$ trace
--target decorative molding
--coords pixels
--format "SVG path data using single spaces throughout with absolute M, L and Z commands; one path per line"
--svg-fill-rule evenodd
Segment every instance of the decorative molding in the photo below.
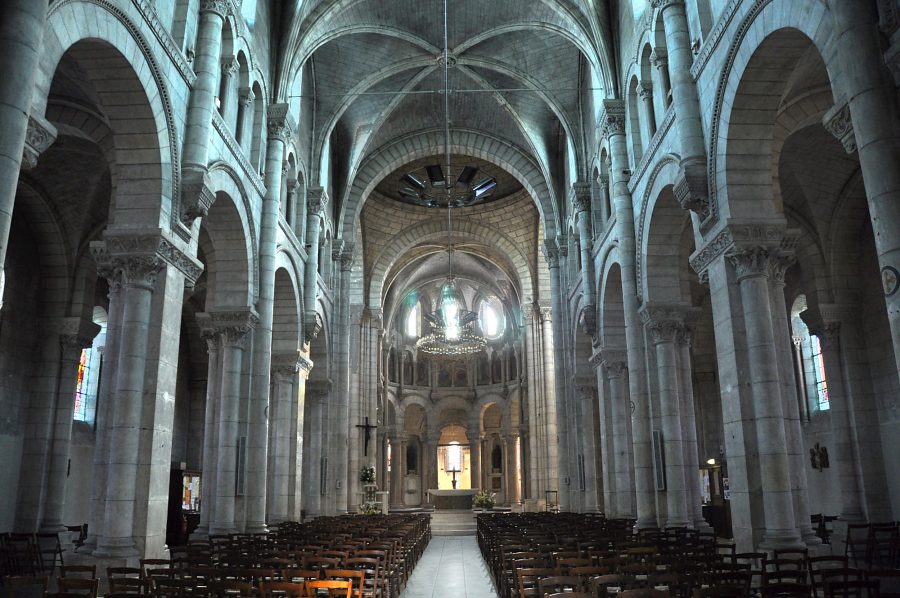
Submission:
M 216 198 L 210 182 L 206 168 L 198 167 L 183 167 L 183 174 L 180 221 L 190 228 L 196 219 L 206 217 Z
M 223 346 L 242 347 L 247 334 L 258 326 L 259 316 L 251 306 L 244 309 L 213 311 L 196 314 L 197 323 L 202 332 L 208 335 L 219 335 Z
M 822 118 L 823 125 L 827 131 L 841 142 L 848 155 L 857 151 L 857 144 L 849 104 L 845 102 L 840 103 L 836 103 Z
M 577 182 L 572 184 L 570 192 L 570 197 L 575 213 L 590 212 L 591 208 L 591 188 L 590 183 L 584 182 Z
M 603 102 L 603 110 L 598 125 L 601 133 L 601 137 L 606 138 L 618 134 L 625 135 L 625 103 L 621 100 L 605 100 Z
M 218 111 L 213 111 L 213 117 L 212 122 L 214 127 L 229 150 L 234 158 L 240 165 L 246 175 L 246 179 L 250 181 L 260 196 L 264 196 L 266 192 L 266 187 L 264 182 L 259 173 L 255 171 L 246 156 L 243 149 L 237 142 L 233 134 L 224 121 Z
M 187 85 L 192 87 L 196 76 L 186 55 L 180 49 L 168 29 L 157 16 L 155 9 L 149 0 L 132 0 L 133 3 L 150 26 L 150 29 L 165 52 L 170 59 Z
M 98 273 L 102 276 L 112 279 L 119 273 L 124 284 L 132 284 L 143 279 L 145 284 L 153 285 L 156 275 L 164 265 L 171 265 L 180 271 L 185 277 L 185 285 L 191 288 L 203 271 L 203 264 L 183 251 L 158 231 L 151 233 L 107 230 L 102 241 L 92 241 L 90 249 L 98 266 Z
M 674 184 L 674 193 L 677 200 L 683 209 L 697 213 L 701 221 L 707 221 L 711 215 L 712 211 L 710 203 L 708 179 L 704 162 L 682 163 Z
M 299 360 L 301 356 L 299 352 L 294 351 L 287 353 L 272 353 L 271 358 L 270 367 L 273 374 L 287 378 L 295 377 L 300 368 L 300 364 Z
M 329 197 L 326 189 L 320 186 L 309 187 L 307 191 L 308 217 L 320 216 L 323 215 L 326 210 L 329 203 Z
M 50 122 L 39 116 L 30 115 L 28 119 L 25 141 L 21 165 L 22 170 L 31 170 L 36 166 L 40 157 L 55 141 L 57 137 L 58 131 Z
M 686 304 L 648 303 L 640 308 L 639 313 L 642 322 L 650 333 L 653 343 L 658 344 L 665 342 L 677 342 L 681 344 L 690 341 L 690 327 L 699 316 L 700 308 L 696 308 Z
M 657 152 L 663 141 L 674 124 L 675 118 L 675 113 L 674 104 L 670 104 L 659 127 L 649 143 L 647 148 L 627 184 L 629 192 L 633 193 L 640 182 L 643 175 L 651 163 L 658 158 Z
M 737 249 L 729 252 L 726 256 L 729 261 L 735 269 L 738 281 L 754 277 L 768 277 L 770 270 L 770 254 L 767 248 L 760 246 Z
M 663 10 L 671 6 L 684 6 L 684 0 L 650 0 L 651 7 L 655 10 Z
M 217 15 L 224 19 L 228 17 L 232 7 L 230 0 L 201 0 L 199 10 L 201 14 L 209 12 Z
M 698 274 L 702 275 L 714 260 L 732 248 L 743 249 L 759 246 L 768 248 L 777 249 L 780 255 L 794 250 L 799 239 L 797 231 L 787 229 L 784 222 L 754 223 L 742 223 L 729 221 L 700 248 L 691 255 L 690 262 L 691 266 Z
M 720 16 L 712 30 L 706 37 L 703 45 L 694 60 L 691 70 L 691 75 L 694 81 L 697 81 L 713 53 L 720 43 L 743 1 L 744 0 L 730 0 L 728 5 Z

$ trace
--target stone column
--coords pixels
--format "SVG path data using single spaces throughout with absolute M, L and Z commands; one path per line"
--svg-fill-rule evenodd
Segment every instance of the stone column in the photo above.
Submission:
M 207 177 L 209 140 L 211 136 L 213 113 L 215 109 L 214 100 L 218 92 L 217 87 L 221 70 L 220 56 L 224 21 L 230 10 L 231 4 L 228 0 L 203 0 L 201 3 L 195 56 L 192 65 L 196 75 L 190 93 L 186 117 L 182 161 L 182 218 L 188 225 L 196 218 L 206 215 L 215 198 Z
M 259 296 L 256 306 L 258 317 L 252 337 L 252 386 L 249 401 L 247 448 L 247 473 L 245 499 L 245 533 L 265 533 L 266 529 L 266 494 L 268 435 L 268 418 L 270 383 L 274 298 L 276 241 L 278 222 L 278 208 L 281 192 L 281 171 L 286 146 L 293 134 L 294 124 L 286 104 L 274 104 L 269 107 L 267 124 L 268 140 L 266 156 L 266 191 L 262 204 L 259 244 Z
M 653 87 L 651 82 L 646 80 L 642 80 L 637 84 L 636 92 L 639 98 L 639 119 L 645 152 L 649 151 L 649 143 L 656 131 L 657 126 L 654 113 L 653 98 Z
M 284 216 L 292 231 L 295 231 L 296 223 L 296 207 L 297 198 L 296 191 L 298 184 L 297 179 L 293 178 L 289 178 L 286 182 L 285 207 L 285 211 Z
M 437 461 L 437 447 L 440 441 L 440 437 L 439 433 L 429 433 L 426 437 L 426 441 L 424 447 L 424 457 L 422 460 L 423 478 L 423 489 L 426 494 L 428 489 L 437 489 L 437 473 L 439 465 Z
M 527 395 L 523 388 L 522 399 L 527 401 L 529 433 L 528 438 L 528 459 L 529 477 L 528 498 L 537 499 L 541 498 L 544 490 L 543 479 L 543 465 L 541 450 L 546 444 L 542 440 L 543 436 L 540 432 L 542 425 L 539 412 L 540 396 L 542 389 L 537 376 L 537 364 L 539 360 L 536 341 L 539 337 L 538 327 L 539 319 L 534 317 L 534 311 L 529 305 L 523 308 L 523 335 L 525 339 L 525 362 L 523 376 L 527 381 Z
M 325 414 L 325 403 L 330 392 L 329 382 L 325 381 L 315 381 L 309 380 L 306 384 L 305 400 L 307 415 L 304 420 L 304 446 L 303 451 L 306 456 L 303 463 L 304 494 L 303 505 L 308 518 L 322 515 L 326 512 L 322 502 L 322 494 L 323 460 L 325 456 L 325 446 L 324 437 L 326 425 Z
M 98 325 L 80 318 L 66 318 L 66 330 L 59 336 L 61 355 L 57 395 L 54 409 L 48 413 L 53 424 L 52 442 L 50 446 L 47 491 L 41 532 L 63 532 L 66 528 L 63 521 L 68 473 L 69 453 L 73 422 L 74 404 L 80 358 L 83 349 L 91 346 L 92 340 L 101 329 Z
M 206 342 L 208 355 L 207 380 L 204 425 L 201 488 L 200 522 L 195 532 L 198 537 L 205 537 L 209 535 L 210 524 L 214 519 L 216 479 L 216 455 L 218 444 L 218 428 L 216 424 L 219 420 L 219 414 L 221 390 L 221 336 L 216 330 L 207 328 L 200 333 Z M 202 324 L 202 316 L 197 324 Z
M 471 470 L 470 474 L 471 486 L 476 489 L 485 489 L 483 478 L 484 467 L 481 456 L 482 455 L 480 434 L 476 431 L 475 433 L 468 433 L 467 437 L 470 449 L 470 466 Z
M 223 120 L 229 128 L 233 128 L 236 136 L 237 130 L 236 124 L 237 116 L 235 108 L 237 104 L 237 96 L 235 86 L 233 80 L 238 71 L 239 67 L 238 61 L 233 57 L 225 57 L 221 63 L 221 72 L 219 97 L 220 105 L 220 113 Z
M 670 89 L 668 70 L 668 61 L 664 52 L 653 50 L 650 55 L 650 63 L 653 68 L 651 75 L 653 87 L 658 91 L 653 95 L 654 112 L 659 123 L 661 123 L 668 107 L 668 101 L 667 96 Z
M 307 226 L 306 247 L 308 255 L 305 268 L 304 293 L 305 306 L 304 325 L 308 338 L 313 338 L 318 332 L 321 325 L 316 321 L 316 306 L 318 287 L 318 273 L 321 218 L 328 202 L 327 192 L 321 187 L 313 187 L 308 190 L 307 205 Z
M 840 516 L 842 520 L 852 523 L 864 521 L 860 486 L 857 465 L 859 461 L 856 444 L 853 438 L 848 388 L 845 380 L 841 344 L 841 322 L 836 319 L 821 323 L 811 323 L 811 332 L 819 337 L 827 378 L 831 429 L 834 443 L 834 460 L 837 466 L 842 506 Z
M 289 489 L 288 508 L 289 518 L 294 521 L 301 521 L 305 483 L 304 473 L 307 459 L 304 450 L 305 435 L 306 431 L 305 422 L 306 384 L 313 365 L 305 354 L 300 354 L 297 366 L 299 375 L 294 378 L 294 386 L 291 396 L 291 423 L 290 456 L 289 463 L 291 480 Z
M 330 435 L 329 443 L 336 483 L 336 502 L 337 512 L 341 513 L 352 510 L 348 500 L 356 500 L 348 495 L 349 424 L 350 366 L 350 279 L 353 262 L 354 243 L 336 242 L 332 258 L 340 264 L 339 286 L 336 298 L 337 306 L 334 330 L 335 345 L 333 357 L 335 366 L 335 395 L 332 399 L 330 414 L 334 415 L 329 427 Z
M 94 556 L 102 558 L 138 556 L 134 541 L 134 516 L 136 501 L 137 468 L 140 460 L 139 449 L 139 438 L 135 431 L 141 429 L 145 374 L 147 359 L 152 296 L 155 283 L 163 264 L 157 256 L 119 256 L 117 266 L 121 270 L 123 283 L 123 312 L 115 390 L 112 399 L 116 403 L 109 426 L 109 461 L 107 469 L 105 510 L 102 536 L 99 537 Z
M 298 376 L 298 363 L 299 355 L 295 353 L 272 355 L 273 395 L 269 411 L 273 419 L 272 466 L 273 470 L 270 474 L 274 496 L 271 501 L 271 510 L 266 519 L 269 524 L 290 520 L 288 505 L 289 501 L 291 476 L 291 437 L 292 421 L 295 416 L 293 411 L 296 380 Z
M 505 494 L 506 503 L 511 506 L 517 503 L 516 494 L 516 479 L 517 475 L 515 455 L 515 449 L 517 437 L 509 433 L 503 435 Z
M 555 359 L 551 313 L 551 308 L 541 306 L 540 311 L 542 336 L 543 394 L 542 406 L 544 415 L 545 445 L 545 457 L 544 490 L 559 490 L 560 484 L 559 462 L 560 448 L 558 433 L 557 409 L 555 383 Z
M 0 70 L 3 74 L 3 82 L 0 86 L 0 130 L 4 131 L 0 139 L 0 268 L 5 262 L 6 253 L 13 208 L 28 130 L 38 133 L 42 128 L 29 127 L 29 116 L 34 86 L 38 68 L 48 7 L 48 0 L 6 0 L 0 4 Z M 41 140 L 33 135 L 29 136 L 46 150 L 56 133 Z M 32 166 L 36 163 L 37 155 L 26 156 L 25 166 L 29 158 L 33 159 Z
M 206 335 L 218 334 L 220 338 L 221 365 L 219 370 L 217 419 L 213 425 L 217 434 L 217 442 L 214 452 L 214 459 L 216 464 L 215 485 L 211 498 L 215 506 L 209 521 L 209 534 L 224 534 L 236 532 L 235 517 L 235 502 L 237 479 L 240 467 L 238 449 L 240 416 L 239 412 L 244 345 L 247 335 L 258 323 L 258 317 L 252 309 L 234 311 L 219 311 L 197 314 L 198 325 Z M 245 485 L 249 483 L 249 476 L 245 475 Z M 245 470 L 250 470 L 249 458 Z
M 785 418 L 784 422 L 787 441 L 795 518 L 802 539 L 807 546 L 819 545 L 822 541 L 816 535 L 811 524 L 806 473 L 807 455 L 803 445 L 803 438 L 793 356 L 794 351 L 784 289 L 786 270 L 795 263 L 794 255 L 780 254 L 772 257 L 770 276 L 771 303 L 773 307 L 773 327 L 776 342 Z
M 875 3 L 830 1 L 829 6 L 835 29 L 834 40 L 835 56 L 840 69 L 840 87 L 847 96 L 824 119 L 825 127 L 841 140 L 848 151 L 857 150 L 868 200 L 868 205 L 883 282 L 894 350 L 895 366 L 900 371 L 900 277 L 900 172 L 896 166 L 900 161 L 900 146 L 896 143 L 900 133 L 900 123 L 896 103 L 896 91 L 884 68 L 883 49 L 877 32 L 878 18 Z
M 106 489 L 106 479 L 109 437 L 108 426 L 114 411 L 112 399 L 116 377 L 123 310 L 121 287 L 121 273 L 109 264 L 98 263 L 98 274 L 107 279 L 109 287 L 108 297 L 109 301 L 106 336 L 98 394 L 95 426 L 96 434 L 93 460 L 90 516 L 88 522 L 88 536 L 84 544 L 76 551 L 83 554 L 91 554 L 96 547 L 97 539 L 102 533 L 105 509 Z
M 692 377 L 693 372 L 691 355 L 692 331 L 693 321 L 700 313 L 694 312 L 688 316 L 685 326 L 676 337 L 678 354 L 682 426 L 683 431 L 685 475 L 688 501 L 688 512 L 694 529 L 709 531 L 712 529 L 703 517 L 699 483 L 699 451 L 694 391 Z
M 789 463 L 787 454 L 784 424 L 784 411 L 778 374 L 778 366 L 768 284 L 769 255 L 768 250 L 758 247 L 736 248 L 727 253 L 739 284 L 746 333 L 747 355 L 749 365 L 748 380 L 754 407 L 761 477 L 761 489 L 765 515 L 765 526 L 759 547 L 766 549 L 795 547 L 801 544 L 794 516 Z
M 636 247 L 635 243 L 632 198 L 628 189 L 629 167 L 624 131 L 625 113 L 623 102 L 618 100 L 605 100 L 600 126 L 602 134 L 609 139 L 614 202 L 623 291 L 629 389 L 630 400 L 634 405 L 632 417 L 633 466 L 638 528 L 655 527 L 657 522 L 650 422 L 650 412 L 645 379 L 644 344 L 642 326 L 638 314 L 638 286 L 635 263 Z
M 573 205 L 577 215 L 577 221 L 582 267 L 582 292 L 584 301 L 585 334 L 594 334 L 596 327 L 596 309 L 594 271 L 592 255 L 593 240 L 591 232 L 591 202 L 590 185 L 586 183 L 575 183 L 572 188 L 573 194 Z
M 255 95 L 250 87 L 239 89 L 238 119 L 236 136 L 239 144 L 247 157 L 251 155 L 253 136 L 253 131 L 255 111 Z
M 599 436 L 598 432 L 594 427 L 594 414 L 595 390 L 593 386 L 583 386 L 576 388 L 580 409 L 580 424 L 582 431 L 582 450 L 584 462 L 585 488 L 585 498 L 583 506 L 585 512 L 599 512 L 598 473 L 596 467 L 596 440 Z
M 700 115 L 700 108 L 697 90 L 691 74 L 693 59 L 690 36 L 685 10 L 684 0 L 651 0 L 652 8 L 662 10 L 665 33 L 670 82 L 675 113 L 675 125 L 681 150 L 680 171 L 675 184 L 675 194 L 683 208 L 698 212 L 702 220 L 708 213 L 708 186 L 706 172 L 706 153 Z
M 677 359 L 676 338 L 684 329 L 684 324 L 680 306 L 653 305 L 646 303 L 642 309 L 641 316 L 645 323 L 655 346 L 659 399 L 665 461 L 667 518 L 666 527 L 686 527 L 692 524 L 692 518 L 689 512 L 686 474 L 685 470 L 679 375 Z
M 612 509 L 617 517 L 633 517 L 631 495 L 633 487 L 631 446 L 628 440 L 627 428 L 631 414 L 630 403 L 625 385 L 624 375 L 627 369 L 627 352 L 622 349 L 603 348 L 602 352 L 603 364 L 609 386 L 609 399 L 611 408 L 613 457 L 611 460 L 615 487 Z

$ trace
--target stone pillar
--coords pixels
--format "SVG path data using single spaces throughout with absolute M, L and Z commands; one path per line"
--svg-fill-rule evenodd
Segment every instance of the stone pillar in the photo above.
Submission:
M 527 402 L 529 431 L 528 438 L 528 460 L 529 476 L 528 498 L 537 499 L 542 498 L 544 489 L 542 450 L 546 445 L 540 432 L 542 428 L 542 413 L 539 409 L 542 388 L 537 375 L 537 365 L 540 359 L 538 353 L 536 341 L 541 337 L 538 330 L 539 318 L 534 318 L 534 310 L 528 306 L 523 309 L 523 334 L 525 341 L 525 363 L 522 374 L 527 381 L 527 394 L 523 391 L 521 398 Z
M 244 152 L 245 156 L 250 157 L 252 148 L 255 108 L 255 95 L 251 88 L 242 88 L 239 90 L 238 117 L 236 133 L 237 140 Z
M 304 420 L 304 443 L 303 452 L 306 457 L 303 462 L 304 498 L 302 503 L 308 518 L 325 514 L 325 509 L 322 502 L 322 485 L 323 473 L 323 462 L 326 457 L 326 452 L 324 438 L 326 427 L 325 411 L 327 398 L 330 393 L 330 383 L 326 381 L 316 381 L 308 380 L 306 384 L 305 401 L 306 416 Z
M 649 151 L 649 144 L 655 133 L 657 127 L 655 119 L 653 101 L 653 87 L 651 82 L 646 80 L 642 80 L 637 85 L 636 92 L 639 98 L 639 120 L 643 142 L 645 152 Z
M 112 400 L 116 376 L 123 310 L 121 287 L 121 273 L 107 264 L 98 263 L 98 274 L 107 279 L 109 290 L 108 294 L 109 304 L 107 319 L 106 337 L 98 392 L 95 428 L 96 432 L 91 483 L 91 499 L 90 516 L 88 522 L 88 536 L 84 544 L 76 551 L 83 554 L 91 554 L 96 547 L 97 539 L 102 533 L 105 509 L 109 435 L 108 426 L 114 411 Z
M 296 416 L 293 411 L 295 391 L 298 374 L 298 363 L 299 355 L 295 353 L 272 355 L 273 395 L 269 411 L 273 419 L 272 470 L 269 475 L 272 482 L 271 486 L 274 495 L 271 499 L 271 510 L 266 519 L 268 524 L 290 520 L 289 502 L 291 475 L 292 447 L 291 438 L 292 422 Z
M 616 490 L 613 496 L 613 503 L 610 507 L 617 517 L 632 517 L 632 490 L 634 486 L 632 478 L 632 448 L 628 440 L 627 426 L 631 417 L 630 403 L 625 385 L 625 373 L 627 369 L 627 352 L 622 349 L 603 348 L 602 353 L 603 365 L 609 385 L 609 401 L 611 406 L 613 458 L 609 460 L 612 464 L 614 484 Z
M 611 162 L 611 173 L 616 220 L 616 235 L 619 241 L 619 253 L 623 291 L 629 389 L 629 395 L 634 407 L 632 415 L 633 468 L 638 528 L 655 527 L 657 522 L 650 422 L 650 412 L 645 379 L 644 344 L 642 326 L 638 314 L 638 286 L 635 261 L 636 252 L 632 198 L 628 189 L 629 167 L 624 131 L 625 111 L 623 102 L 618 100 L 605 100 L 600 126 L 602 135 L 609 138 Z
M 853 438 L 848 388 L 844 375 L 841 341 L 841 323 L 838 319 L 820 323 L 809 322 L 811 332 L 819 337 L 827 378 L 831 429 L 834 443 L 834 460 L 837 466 L 842 506 L 840 515 L 841 519 L 850 523 L 859 522 L 864 520 L 858 470 L 859 455 Z
M 896 92 L 884 68 L 883 49 L 877 31 L 876 3 L 830 1 L 829 6 L 835 29 L 834 40 L 835 56 L 840 67 L 842 91 L 847 95 L 843 101 L 825 116 L 824 122 L 827 129 L 840 138 L 848 152 L 857 150 L 868 200 L 868 209 L 872 224 L 876 249 L 881 270 L 894 350 L 895 366 L 900 371 L 900 287 L 900 172 L 895 166 L 900 162 L 900 146 L 896 143 L 900 133 L 900 123 L 896 103 Z
M 440 437 L 439 433 L 430 433 L 426 436 L 426 440 L 423 450 L 424 453 L 422 461 L 422 480 L 423 491 L 427 494 L 427 489 L 437 489 L 437 473 L 439 465 L 437 461 L 437 447 L 440 441 Z
M 307 339 L 315 337 L 321 325 L 316 321 L 316 306 L 318 287 L 318 273 L 321 219 L 328 202 L 327 192 L 321 187 L 313 187 L 308 190 L 307 207 L 307 230 L 306 247 L 308 255 L 305 269 L 304 292 L 305 307 L 304 328 L 307 332 Z
M 73 422 L 74 404 L 80 358 L 83 349 L 91 346 L 92 341 L 101 328 L 97 325 L 79 318 L 66 318 L 66 329 L 59 337 L 61 349 L 61 356 L 55 408 L 48 412 L 49 420 L 53 422 L 52 442 L 50 446 L 47 491 L 41 532 L 63 532 L 66 528 L 63 520 L 68 472 L 69 453 Z
M 163 266 L 162 261 L 154 256 L 124 256 L 119 258 L 118 267 L 121 271 L 124 288 L 123 295 L 123 312 L 115 389 L 112 399 L 115 403 L 113 414 L 108 426 L 109 438 L 109 461 L 107 469 L 105 510 L 102 535 L 98 539 L 94 556 L 102 558 L 138 556 L 134 541 L 134 517 L 136 502 L 136 486 L 139 461 L 139 437 L 134 433 L 141 428 L 144 390 L 144 381 L 147 359 L 152 295 L 157 276 Z
M 657 90 L 653 97 L 654 113 L 657 118 L 657 122 L 661 123 L 668 108 L 668 100 L 667 96 L 670 90 L 668 70 L 668 62 L 664 52 L 653 50 L 650 55 L 650 63 L 653 68 L 651 75 L 653 87 Z
M 286 146 L 293 134 L 294 124 L 286 104 L 274 104 L 269 107 L 267 124 L 268 138 L 266 157 L 266 191 L 262 204 L 259 244 L 259 296 L 256 306 L 258 318 L 252 337 L 252 386 L 249 401 L 247 448 L 247 473 L 245 499 L 245 533 L 265 533 L 266 529 L 266 495 L 268 435 L 268 418 L 270 383 L 275 274 L 276 266 L 276 242 L 278 222 L 278 208 L 281 192 L 281 171 Z
M 699 451 L 694 391 L 692 377 L 693 372 L 691 354 L 692 330 L 693 322 L 686 321 L 685 326 L 676 337 L 676 341 L 678 353 L 678 361 L 684 452 L 685 476 L 688 501 L 688 512 L 691 519 L 693 528 L 708 531 L 713 530 L 703 517 L 699 483 Z M 687 320 L 693 320 L 699 313 L 694 311 Z
M 296 232 L 296 208 L 297 196 L 296 192 L 298 184 L 297 179 L 291 178 L 286 180 L 285 209 L 284 217 L 286 221 L 290 226 L 291 230 Z
M 543 353 L 542 357 L 543 373 L 543 400 L 541 404 L 544 413 L 545 457 L 544 490 L 559 490 L 560 485 L 559 460 L 559 447 L 557 409 L 555 383 L 555 359 L 551 313 L 551 309 L 547 307 L 540 308 Z
M 516 494 L 516 476 L 517 472 L 516 468 L 515 451 L 516 441 L 517 437 L 509 433 L 503 435 L 503 440 L 505 492 L 504 497 L 507 505 L 513 505 L 517 503 Z
M 681 390 L 677 359 L 676 337 L 685 330 L 681 306 L 653 305 L 646 303 L 642 309 L 641 316 L 645 323 L 655 346 L 659 399 L 665 461 L 667 518 L 666 527 L 687 527 L 693 523 L 688 504 L 687 475 L 685 469 L 681 407 Z
M 560 260 L 565 242 L 545 240 L 544 251 L 550 273 L 552 312 L 552 343 L 556 350 L 553 355 L 554 386 L 547 396 L 554 396 L 555 408 L 555 422 L 557 445 L 556 465 L 558 474 L 559 506 L 561 511 L 569 510 L 571 506 L 570 494 L 571 490 L 571 481 L 568 409 L 564 348 L 565 344 L 564 333 L 563 291 L 560 282 Z M 545 353 L 545 367 L 548 366 Z M 550 323 L 545 321 L 545 327 Z
M 757 247 L 731 249 L 728 255 L 740 286 L 740 293 L 746 333 L 749 384 L 754 407 L 761 477 L 761 489 L 765 515 L 765 525 L 760 547 L 766 549 L 795 547 L 801 544 L 794 516 L 789 463 L 787 454 L 784 424 L 784 411 L 778 374 L 778 366 L 768 284 L 769 254 L 765 248 Z
M 685 10 L 684 0 L 651 0 L 652 8 L 662 10 L 665 33 L 670 82 L 675 113 L 675 125 L 681 151 L 680 171 L 675 184 L 675 194 L 683 208 L 698 212 L 702 221 L 709 213 L 708 186 L 706 172 L 706 153 L 700 115 L 700 108 L 697 90 L 691 74 L 693 59 L 690 36 Z
M 484 474 L 484 467 L 481 456 L 483 452 L 481 444 L 481 439 L 476 426 L 476 432 L 467 434 L 470 450 L 470 466 L 471 470 L 470 475 L 471 487 L 477 489 L 486 489 L 483 482 Z
M 304 475 L 307 459 L 304 450 L 304 446 L 306 430 L 305 424 L 306 412 L 306 384 L 313 365 L 305 354 L 301 354 L 297 364 L 299 376 L 295 376 L 294 388 L 291 397 L 291 424 L 290 473 L 291 477 L 289 490 L 288 511 L 291 521 L 302 521 L 302 509 L 306 507 L 303 503 L 306 482 Z
M 198 325 L 207 336 L 217 334 L 220 338 L 221 365 L 219 369 L 217 418 L 213 426 L 216 431 L 217 441 L 214 451 L 214 461 L 216 465 L 214 490 L 210 498 L 215 505 L 209 521 L 209 534 L 224 534 L 236 532 L 235 517 L 235 503 L 236 489 L 240 466 L 238 449 L 239 437 L 241 380 L 244 345 L 248 333 L 257 325 L 258 317 L 252 309 L 239 311 L 219 311 L 197 314 Z M 250 470 L 249 458 L 244 471 Z M 245 475 L 245 485 L 249 483 L 249 476 Z
M 790 320 L 788 314 L 784 289 L 786 270 L 796 262 L 792 254 L 775 255 L 771 261 L 770 281 L 771 303 L 773 307 L 773 326 L 777 350 L 785 418 L 784 422 L 787 441 L 795 518 L 803 542 L 808 546 L 821 545 L 821 540 L 816 535 L 811 524 L 806 473 L 807 455 L 803 445 L 803 439 L 793 357 L 795 348 L 792 341 Z
M 334 330 L 335 345 L 333 357 L 335 366 L 335 395 L 332 399 L 330 414 L 334 414 L 329 426 L 330 437 L 329 444 L 329 452 L 332 456 L 336 495 L 337 513 L 343 513 L 353 509 L 347 501 L 356 499 L 348 495 L 349 424 L 350 366 L 350 279 L 353 262 L 354 243 L 336 242 L 332 258 L 340 264 L 339 286 L 336 298 L 337 306 Z
M 582 271 L 582 291 L 584 303 L 585 332 L 590 335 L 595 333 L 596 327 L 596 309 L 594 271 L 592 255 L 593 240 L 591 232 L 591 202 L 590 185 L 586 183 L 575 183 L 572 188 L 573 192 L 573 205 L 577 215 L 577 222 L 581 255 Z
M 53 128 L 36 127 L 30 126 L 29 117 L 33 91 L 42 49 L 43 36 L 48 7 L 48 0 L 6 0 L 0 4 L 0 70 L 3 74 L 3 82 L 0 86 L 0 130 L 4 131 L 0 139 L 0 267 L 5 264 L 5 260 L 10 227 L 20 168 L 23 163 L 23 150 L 26 150 L 25 167 L 36 165 L 37 154 L 27 155 L 26 140 L 41 147 L 41 151 L 49 146 L 55 136 Z M 42 130 L 53 133 L 46 136 L 38 135 Z
M 237 134 L 236 119 L 237 121 L 236 106 L 238 100 L 233 79 L 238 72 L 239 66 L 238 61 L 233 57 L 225 57 L 221 63 L 221 72 L 219 97 L 220 105 L 220 113 L 223 120 L 229 128 L 234 128 L 235 135 Z
M 207 345 L 208 360 L 206 397 L 205 406 L 201 486 L 200 522 L 195 532 L 198 537 L 204 537 L 209 535 L 210 523 L 214 520 L 216 477 L 216 455 L 218 444 L 218 428 L 221 388 L 221 336 L 216 330 L 208 328 L 201 333 Z M 202 316 L 198 324 L 202 323 Z
M 596 464 L 596 440 L 599 436 L 599 431 L 595 429 L 594 404 L 596 400 L 594 387 L 589 385 L 581 385 L 576 388 L 576 397 L 578 397 L 578 409 L 581 432 L 581 452 L 583 456 L 585 484 L 583 506 L 583 512 L 599 512 L 599 503 L 598 474 Z
M 203 0 L 201 4 L 195 55 L 192 65 L 196 75 L 191 89 L 186 116 L 182 164 L 182 218 L 188 225 L 196 218 L 206 215 L 215 198 L 207 177 L 209 140 L 211 136 L 213 114 L 215 110 L 214 99 L 217 94 L 217 85 L 219 80 L 222 33 L 224 22 L 232 4 L 226 0 Z

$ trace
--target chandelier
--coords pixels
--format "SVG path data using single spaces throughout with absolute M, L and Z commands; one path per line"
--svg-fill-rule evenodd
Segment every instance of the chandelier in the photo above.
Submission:
M 472 328 L 479 314 L 461 308 L 462 304 L 452 271 L 452 209 L 477 202 L 489 196 L 497 182 L 492 178 L 486 179 L 469 188 L 478 169 L 470 166 L 464 167 L 454 183 L 450 183 L 452 171 L 450 158 L 449 127 L 449 78 L 448 19 L 447 0 L 444 0 L 444 59 L 445 147 L 446 175 L 439 165 L 425 166 L 430 186 L 422 179 L 411 174 L 404 175 L 403 180 L 413 186 L 400 191 L 403 196 L 429 207 L 446 206 L 448 218 L 448 272 L 447 281 L 442 287 L 440 301 L 436 310 L 423 316 L 430 324 L 431 332 L 416 342 L 418 350 L 428 354 L 447 357 L 462 356 L 479 352 L 486 346 L 486 340 Z

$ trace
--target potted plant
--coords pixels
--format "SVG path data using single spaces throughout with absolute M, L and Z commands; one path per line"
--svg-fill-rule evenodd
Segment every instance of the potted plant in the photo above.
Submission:
M 376 479 L 376 471 L 374 466 L 370 465 L 365 465 L 360 469 L 359 480 L 364 484 L 374 484 Z
M 487 510 L 491 510 L 495 503 L 495 493 L 483 490 L 473 495 L 473 507 L 480 508 Z

